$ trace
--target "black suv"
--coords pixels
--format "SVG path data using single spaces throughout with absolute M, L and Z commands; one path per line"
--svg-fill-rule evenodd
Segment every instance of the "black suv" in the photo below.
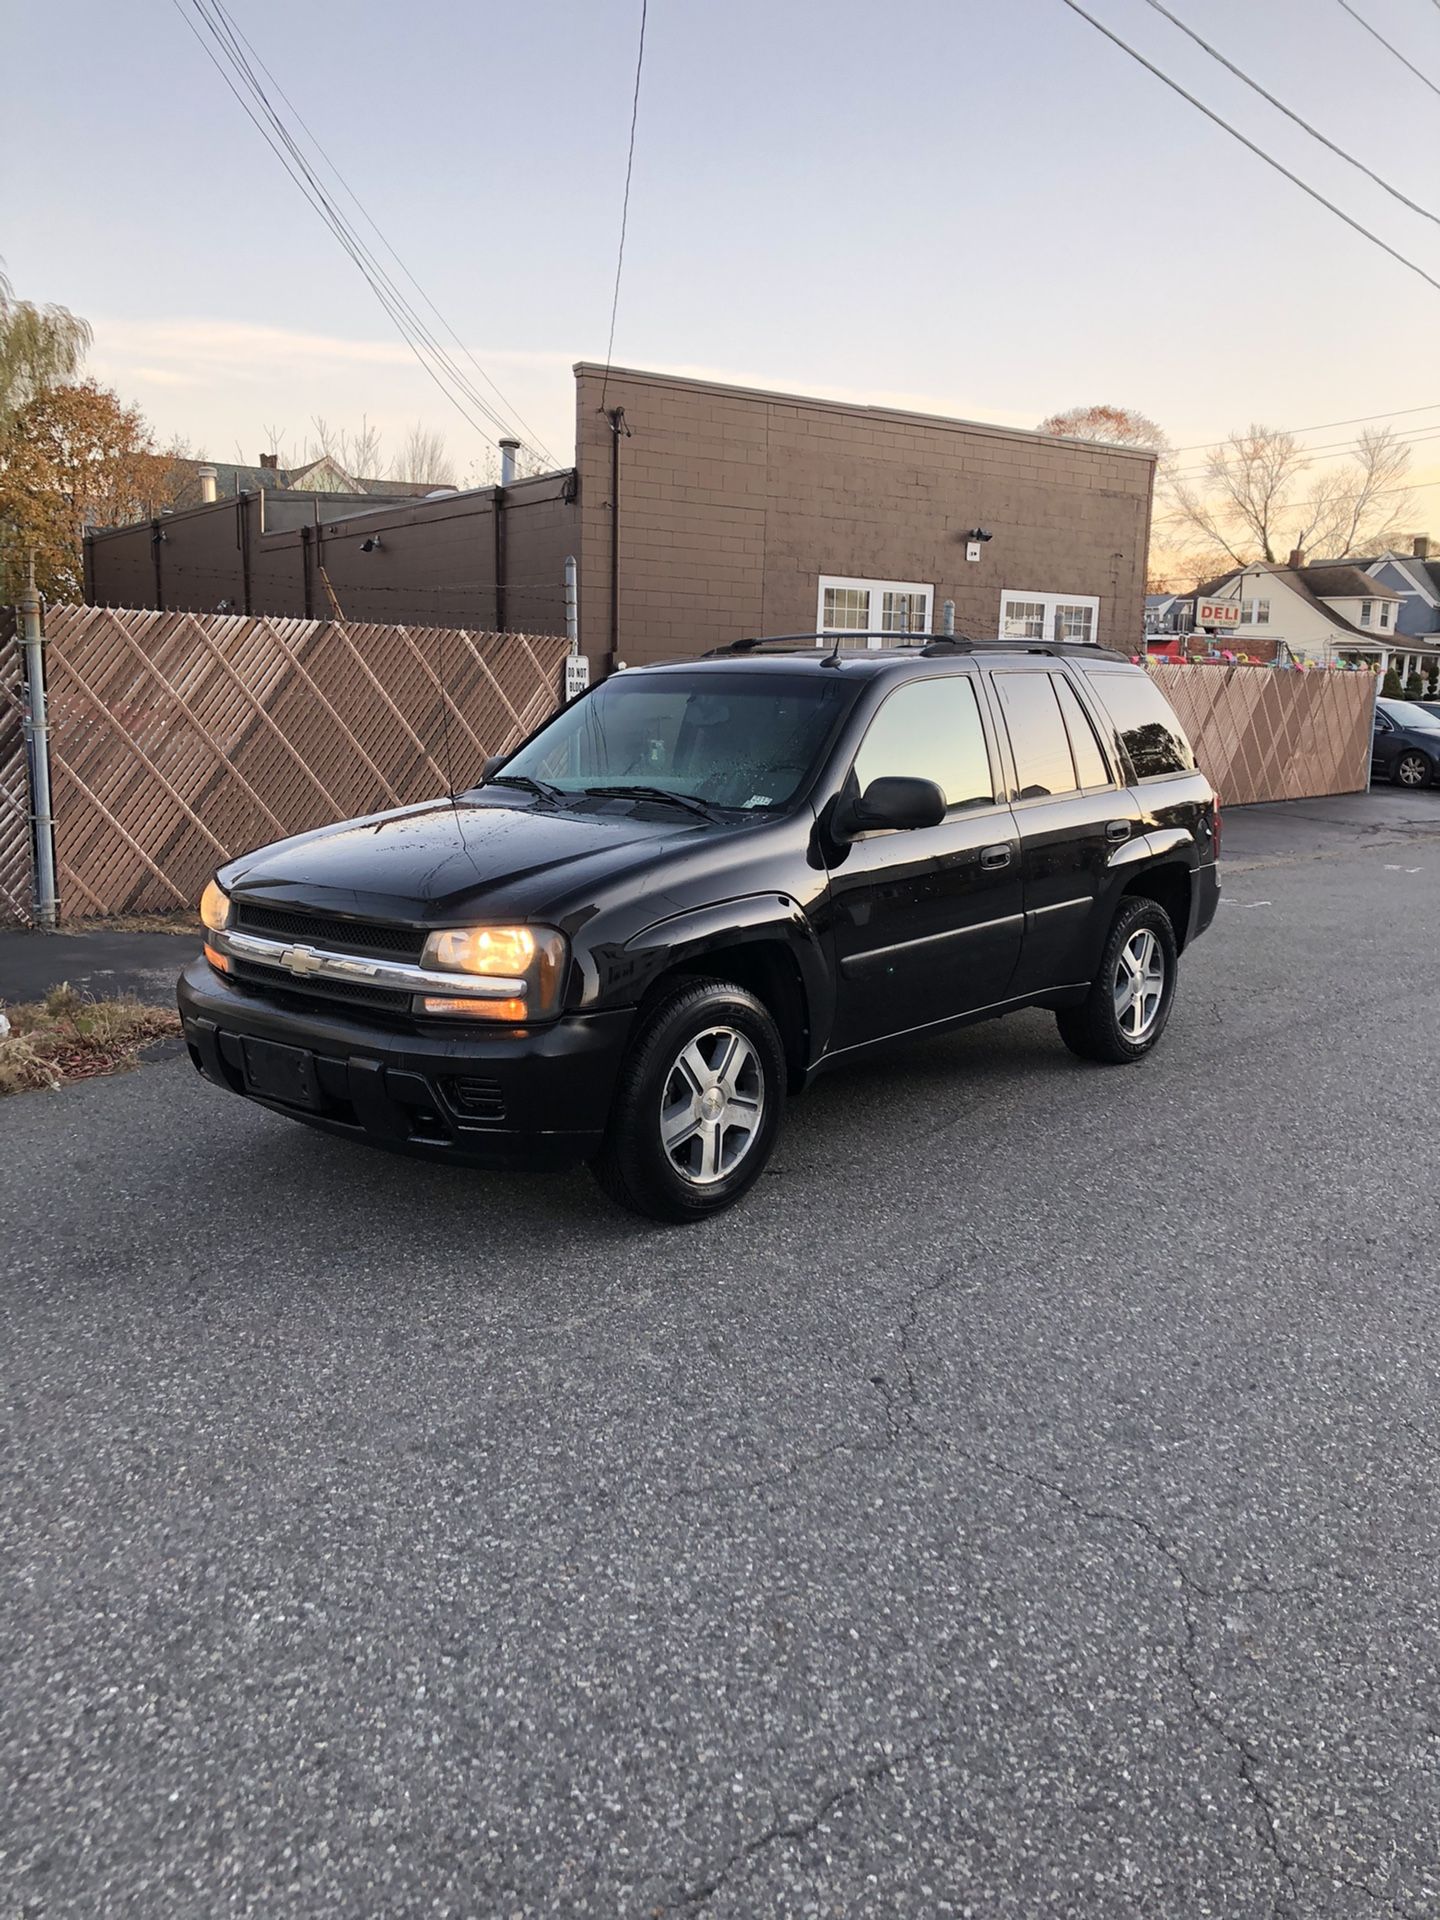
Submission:
M 1064 1042 L 1091 1061 L 1136 1062 L 1156 1044 L 1170 1014 L 1180 950 L 1211 923 L 1217 905 L 1218 804 L 1170 707 L 1146 671 L 1098 648 L 938 641 L 862 650 L 832 642 L 740 642 L 715 657 L 618 673 L 565 707 L 467 793 L 307 833 L 229 862 L 204 894 L 205 952 L 182 975 L 178 996 L 191 1055 L 206 1078 L 291 1117 L 354 1139 L 489 1167 L 587 1159 L 615 1200 L 658 1219 L 697 1219 L 736 1200 L 764 1168 L 787 1100 L 823 1070 L 879 1045 L 1032 1005 L 1055 1009 Z

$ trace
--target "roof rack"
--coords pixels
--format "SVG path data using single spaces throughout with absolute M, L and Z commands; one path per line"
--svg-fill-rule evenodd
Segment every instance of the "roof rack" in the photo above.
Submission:
M 733 657 L 772 648 L 778 651 L 817 651 L 829 644 L 833 656 L 842 653 L 845 642 L 882 640 L 888 650 L 914 652 L 923 657 L 980 651 L 997 651 L 1060 657 L 1104 658 L 1128 660 L 1128 656 L 1094 644 L 1075 641 L 1046 642 L 1026 639 L 976 638 L 963 635 L 904 635 L 892 631 L 848 629 L 741 638 L 706 652 L 702 658 Z

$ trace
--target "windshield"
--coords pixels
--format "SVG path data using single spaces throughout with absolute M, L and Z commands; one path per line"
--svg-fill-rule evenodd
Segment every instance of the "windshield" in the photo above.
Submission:
M 1415 727 L 1424 730 L 1440 729 L 1440 719 L 1437 714 L 1414 702 L 1390 699 L 1384 699 L 1377 702 L 1379 709 L 1398 726 Z
M 491 776 L 503 783 L 519 775 L 571 794 L 598 787 L 660 790 L 701 800 L 717 808 L 756 810 L 785 805 L 804 785 L 854 696 L 855 686 L 840 673 L 644 672 L 617 673 L 562 713 Z

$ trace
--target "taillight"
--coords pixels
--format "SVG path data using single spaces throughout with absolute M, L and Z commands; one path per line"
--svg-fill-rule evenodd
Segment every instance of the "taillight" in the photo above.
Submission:
M 1213 852 L 1214 858 L 1218 861 L 1221 854 L 1222 826 L 1222 814 L 1220 797 L 1216 794 L 1213 800 L 1212 817 L 1212 830 Z

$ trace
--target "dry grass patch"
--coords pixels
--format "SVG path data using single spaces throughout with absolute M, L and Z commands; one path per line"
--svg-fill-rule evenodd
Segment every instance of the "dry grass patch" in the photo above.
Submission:
M 178 909 L 172 912 L 132 913 L 102 918 L 66 920 L 58 929 L 62 933 L 118 932 L 163 933 L 200 937 L 204 930 L 194 909 Z
M 133 997 L 90 1000 L 65 983 L 52 989 L 42 1002 L 25 1003 L 5 1009 L 11 1030 L 0 1037 L 0 1096 L 34 1090 L 57 1089 L 64 1084 L 134 1067 L 138 1062 L 139 1051 L 146 1043 L 180 1032 L 179 1016 L 173 1010 L 148 1006 Z

